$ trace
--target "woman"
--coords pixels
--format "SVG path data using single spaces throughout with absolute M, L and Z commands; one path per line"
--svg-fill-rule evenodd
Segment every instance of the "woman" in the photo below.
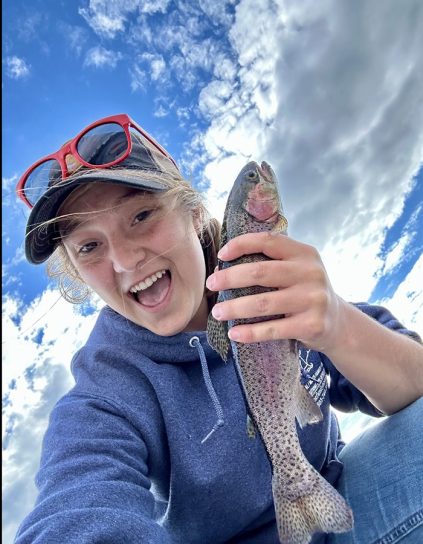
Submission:
M 250 439 L 245 431 L 246 408 L 232 360 L 226 365 L 206 342 L 205 327 L 210 309 L 218 320 L 265 315 L 290 314 L 286 319 L 274 321 L 271 328 L 260 323 L 231 329 L 233 338 L 240 342 L 265 341 L 274 338 L 299 338 L 304 345 L 301 362 L 305 387 L 319 381 L 319 402 L 325 420 L 300 431 L 301 446 L 308 460 L 330 482 L 343 492 L 355 511 L 355 531 L 327 537 L 327 542 L 380 542 L 400 531 L 409 544 L 422 537 L 418 527 L 423 518 L 419 493 L 405 482 L 408 475 L 415 486 L 418 478 L 399 456 L 419 435 L 411 422 L 421 410 L 423 351 L 417 335 L 407 330 L 385 309 L 364 304 L 350 306 L 334 293 L 316 249 L 286 237 L 248 234 L 231 241 L 218 256 L 230 260 L 247 253 L 263 252 L 273 259 L 261 265 L 249 264 L 214 272 L 219 231 L 216 222 L 209 217 L 198 193 L 185 182 L 171 156 L 127 115 L 117 115 L 93 123 L 55 153 L 40 160 L 27 170 L 17 186 L 18 193 L 32 209 L 27 225 L 26 256 L 35 265 L 49 258 L 52 271 L 60 279 L 65 298 L 73 298 L 66 279 L 72 277 L 78 291 L 84 284 L 98 294 L 106 303 L 85 346 L 72 359 L 75 387 L 59 401 L 52 412 L 45 439 L 37 482 L 40 492 L 34 509 L 22 523 L 15 541 L 20 544 L 62 541 L 68 543 L 205 543 L 236 542 L 264 544 L 278 542 L 271 488 L 271 468 L 261 439 Z M 369 434 L 372 463 L 363 469 L 370 450 L 343 444 L 330 404 L 342 410 L 361 410 L 372 415 L 395 414 L 385 422 L 394 422 L 375 443 Z M 396 425 L 402 429 L 401 441 L 396 434 L 395 473 L 403 478 L 401 489 L 409 501 L 400 510 L 377 502 L 378 490 L 369 490 L 365 505 L 356 490 L 355 480 L 365 486 L 377 466 L 382 470 L 374 486 L 385 490 L 390 483 L 383 480 L 389 461 L 383 453 L 389 432 Z M 259 283 L 265 286 L 280 287 L 265 299 L 254 297 L 214 304 L 218 290 Z M 347 468 L 341 476 L 343 451 L 347 451 Z M 312 543 L 325 542 L 325 536 L 316 534 Z M 355 471 L 353 490 L 347 472 Z M 408 449 L 410 462 L 417 455 Z M 373 517 L 382 523 L 368 524 Z

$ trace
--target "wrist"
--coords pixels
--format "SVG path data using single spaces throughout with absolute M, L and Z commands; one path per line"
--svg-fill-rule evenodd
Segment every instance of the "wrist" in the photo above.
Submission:
M 362 315 L 357 316 L 357 311 L 360 315 L 362 313 L 352 305 L 337 295 L 335 295 L 337 308 L 334 321 L 332 325 L 330 334 L 324 347 L 321 351 L 332 360 L 336 360 L 340 355 L 346 352 L 353 353 L 358 342 L 355 330 L 356 319 Z

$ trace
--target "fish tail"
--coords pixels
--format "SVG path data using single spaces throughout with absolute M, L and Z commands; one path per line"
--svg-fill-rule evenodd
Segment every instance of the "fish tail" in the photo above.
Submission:
M 292 500 L 286 497 L 286 485 L 274 474 L 272 483 L 279 536 L 282 544 L 308 544 L 311 540 L 313 534 L 317 532 L 330 533 L 341 533 L 351 530 L 353 525 L 353 515 L 351 510 L 344 499 L 324 478 L 317 474 L 314 485 L 309 493 Z

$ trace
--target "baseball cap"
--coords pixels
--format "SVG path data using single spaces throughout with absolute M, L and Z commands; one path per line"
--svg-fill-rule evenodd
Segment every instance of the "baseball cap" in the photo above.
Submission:
M 153 192 L 161 192 L 169 189 L 169 185 L 164 182 L 165 178 L 176 180 L 183 180 L 182 176 L 172 159 L 164 155 L 146 138 L 139 134 L 131 133 L 132 149 L 130 155 L 116 166 L 94 169 L 80 166 L 77 171 L 68 178 L 61 179 L 62 175 L 60 169 L 51 169 L 50 176 L 51 181 L 46 191 L 37 201 L 32 209 L 27 222 L 25 242 L 25 252 L 27 260 L 34 264 L 39 264 L 48 259 L 58 245 L 60 239 L 57 222 L 46 223 L 56 217 L 61 206 L 69 195 L 76 189 L 85 184 L 94 182 L 118 184 Z M 94 164 L 106 164 L 113 161 L 119 155 L 121 146 L 127 146 L 127 142 L 122 133 L 101 134 L 91 142 L 92 148 L 89 163 Z

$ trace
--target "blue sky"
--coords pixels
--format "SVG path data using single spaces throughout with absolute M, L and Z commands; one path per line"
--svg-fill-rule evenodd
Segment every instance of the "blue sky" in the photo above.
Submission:
M 418 0 L 342 3 L 332 0 L 294 2 L 289 0 L 143 0 L 32 0 L 3 1 L 3 168 L 2 175 L 3 215 L 3 364 L 4 542 L 11 542 L 17 524 L 31 507 L 36 492 L 33 482 L 49 411 L 59 396 L 72 386 L 69 361 L 89 333 L 100 304 L 95 298 L 80 309 L 62 301 L 42 266 L 28 265 L 23 256 L 23 234 L 28 211 L 15 197 L 14 188 L 19 176 L 33 161 L 53 151 L 93 120 L 116 113 L 128 113 L 170 150 L 187 177 L 203 191 L 213 214 L 221 220 L 227 192 L 239 170 L 249 160 L 268 161 L 276 171 L 291 236 L 318 247 L 337 293 L 351 301 L 367 300 L 387 306 L 409 327 L 423 334 L 423 168 L 423 59 L 422 54 L 423 4 Z M 342 419 L 347 438 L 352 436 L 363 426 L 364 419 Z

